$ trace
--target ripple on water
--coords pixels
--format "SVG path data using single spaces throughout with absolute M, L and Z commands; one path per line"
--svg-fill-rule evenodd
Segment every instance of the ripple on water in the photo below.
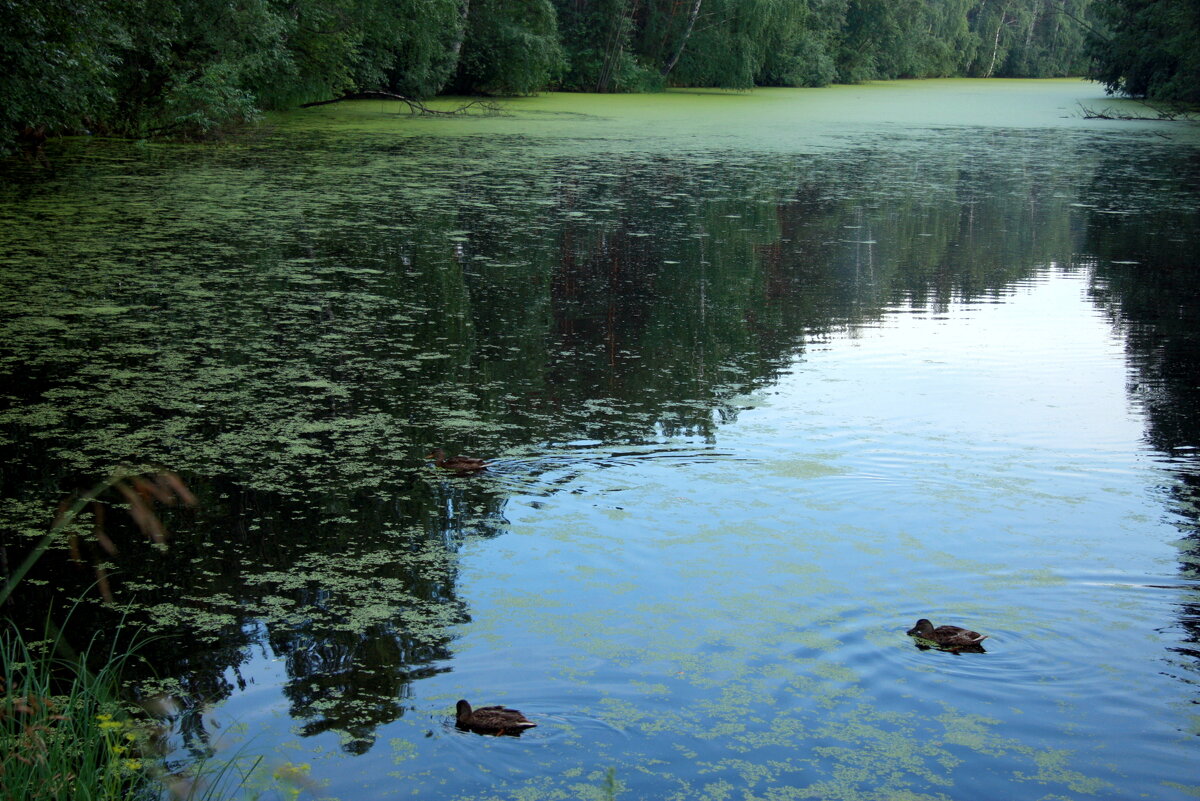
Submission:
M 489 460 L 489 469 L 485 476 L 489 480 L 498 482 L 513 493 L 545 497 L 564 492 L 597 492 L 618 490 L 633 483 L 628 473 L 608 481 L 602 471 L 634 467 L 652 462 L 657 466 L 683 467 L 743 460 L 735 454 L 706 446 L 685 447 L 657 445 L 638 447 L 631 446 L 618 449 L 589 443 L 570 447 L 544 448 L 534 457 L 516 453 Z M 577 483 L 586 476 L 588 487 L 580 488 Z
M 835 649 L 797 648 L 795 655 L 830 661 L 849 667 L 883 708 L 912 708 L 931 701 L 944 701 L 968 707 L 1019 710 L 1029 713 L 1077 707 L 1071 716 L 1118 720 L 1126 719 L 1141 702 L 1120 676 L 1148 659 L 1166 659 L 1170 650 L 1162 635 L 1151 628 L 1161 617 L 1152 610 L 1177 603 L 1179 586 L 1129 576 L 1077 575 L 1051 587 L 1029 586 L 1020 594 L 1020 608 L 1007 596 L 1004 604 L 970 603 L 968 612 L 946 606 L 909 607 L 888 611 L 868 607 L 849 609 L 823 627 L 823 635 L 838 643 Z M 919 617 L 927 617 L 937 625 L 957 625 L 987 634 L 983 653 L 958 653 L 922 648 L 905 633 Z M 1123 648 L 1113 648 L 1113 627 L 1128 633 Z M 1126 611 L 1114 624 L 1113 607 Z M 893 620 L 881 624 L 880 615 L 889 613 Z M 1054 724 L 1036 719 L 1032 727 Z
M 452 748 L 463 754 L 474 754 L 478 747 L 478 740 L 507 742 L 520 741 L 526 748 L 548 748 L 571 743 L 579 740 L 624 738 L 628 740 L 628 734 L 610 722 L 594 716 L 568 709 L 549 712 L 541 707 L 522 702 L 518 708 L 530 719 L 537 723 L 536 727 L 526 730 L 518 736 L 504 736 L 486 735 L 459 729 L 453 714 L 439 718 L 436 722 L 442 736 L 456 740 Z

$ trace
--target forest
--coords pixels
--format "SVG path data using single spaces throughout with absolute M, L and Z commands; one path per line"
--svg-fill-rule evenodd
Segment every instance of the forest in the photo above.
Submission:
M 1103 82 L 1109 92 L 1173 102 L 1200 102 L 1200 6 L 1193 0 L 231 0 L 0 0 L 0 152 L 39 144 L 49 135 L 86 132 L 134 138 L 201 135 L 250 120 L 261 112 L 378 90 L 421 99 L 441 94 L 509 96 L 552 90 L 587 92 L 637 92 L 679 87 L 817 86 L 894 78 L 1087 76 Z

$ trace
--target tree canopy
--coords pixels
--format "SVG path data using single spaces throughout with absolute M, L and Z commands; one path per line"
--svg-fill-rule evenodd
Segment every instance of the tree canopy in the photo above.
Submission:
M 1042 77 L 1093 73 L 1113 91 L 1196 102 L 1200 88 L 1200 52 L 1193 43 L 1200 30 L 1200 6 L 1193 0 L 219 0 L 0 0 L 0 151 L 11 148 L 19 137 L 88 130 L 123 136 L 196 135 L 249 119 L 259 112 L 371 90 L 422 98 L 446 92 L 492 95 L 530 94 L 547 88 L 592 92 L 648 91 L 673 86 L 748 88 L 755 86 L 811 86 L 876 79 L 959 76 Z
M 1104 83 L 1109 92 L 1173 102 L 1200 104 L 1200 14 L 1200 3 L 1195 0 L 1096 0 L 1094 10 L 1103 28 L 1091 32 L 1089 50 L 1095 60 L 1094 77 Z

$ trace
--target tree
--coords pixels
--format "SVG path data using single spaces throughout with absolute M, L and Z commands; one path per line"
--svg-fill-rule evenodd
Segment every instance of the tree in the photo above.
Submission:
M 1092 32 L 1088 41 L 1088 49 L 1094 64 L 1091 77 L 1104 83 L 1109 92 L 1176 102 L 1200 103 L 1200 49 L 1196 43 L 1200 36 L 1200 3 L 1195 0 L 1096 0 L 1093 9 L 1109 33 Z
M 744 89 L 752 88 L 774 49 L 787 46 L 786 42 L 803 28 L 805 5 L 781 0 L 708 0 L 672 75 L 674 84 L 689 86 L 713 86 Z M 674 39 L 668 52 L 669 58 L 674 58 Z
M 449 90 L 488 94 L 530 94 L 555 83 L 563 89 L 600 92 L 656 90 L 667 84 L 748 89 L 756 85 L 821 86 L 831 82 L 948 75 L 1031 76 L 1080 74 L 1084 70 L 1083 32 L 1092 2 L 1110 33 L 1093 35 L 1089 48 L 1097 77 L 1113 91 L 1194 102 L 1200 92 L 1199 0 L 73 0 L 0 0 L 0 154 L 12 149 L 20 136 L 37 145 L 47 133 L 87 129 L 128 136 L 197 135 L 249 120 L 261 111 L 368 92 L 391 92 L 416 100 Z
M 961 74 L 976 50 L 977 40 L 968 27 L 968 13 L 973 0 L 850 0 L 841 30 L 837 64 L 839 79 L 848 82 L 873 79 L 916 78 L 940 77 Z
M 0 0 L 0 155 L 13 146 L 19 133 L 27 127 L 47 130 L 80 129 L 90 126 L 110 109 L 114 100 L 111 81 L 118 64 L 118 45 L 126 35 L 105 0 Z
M 408 96 L 427 97 L 442 91 L 455 74 L 464 24 L 460 0 L 356 0 L 356 14 L 362 37 L 357 68 L 354 74 L 356 86 L 361 89 L 387 88 Z
M 280 77 L 296 74 L 284 39 L 292 26 L 267 0 L 144 0 L 123 7 L 122 25 L 128 34 L 114 82 L 117 109 L 104 123 L 115 133 L 133 136 L 203 133 L 227 124 L 250 120 L 258 111 L 257 89 Z
M 788 5 L 788 15 L 782 23 L 772 27 L 772 40 L 768 45 L 765 58 L 756 80 L 760 85 L 779 86 L 826 86 L 837 78 L 836 56 L 843 22 L 849 0 L 805 0 Z
M 637 22 L 638 0 L 554 0 L 560 24 L 560 30 L 567 63 L 562 80 L 563 88 L 588 92 L 637 91 L 661 87 L 662 82 L 656 71 L 647 68 L 637 57 L 633 48 L 634 35 L 641 30 Z
M 564 55 L 559 41 L 556 10 L 548 0 L 474 0 L 470 5 L 456 85 L 461 92 L 504 95 L 532 94 L 548 86 L 561 72 L 564 66 Z
M 361 46 L 364 39 L 364 29 L 369 22 L 361 10 L 362 4 L 356 0 L 291 0 L 287 3 L 272 0 L 284 26 L 281 30 L 289 58 L 277 62 L 277 70 L 265 80 L 256 82 L 253 89 L 260 105 L 265 108 L 281 109 L 320 99 L 341 95 L 354 87 L 362 66 Z

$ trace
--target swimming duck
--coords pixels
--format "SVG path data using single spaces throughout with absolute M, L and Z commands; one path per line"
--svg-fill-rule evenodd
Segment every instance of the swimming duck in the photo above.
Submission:
M 473 710 L 470 704 L 465 699 L 457 701 L 456 720 L 457 727 L 481 734 L 518 736 L 526 729 L 536 727 L 536 723 L 528 720 L 521 712 L 501 706 L 486 706 Z
M 966 649 L 982 651 L 981 643 L 987 636 L 974 631 L 955 626 L 947 625 L 936 627 L 927 619 L 922 618 L 918 620 L 913 628 L 907 631 L 908 635 L 932 642 L 944 649 L 956 651 Z
M 425 458 L 434 460 L 436 466 L 440 468 L 460 472 L 472 472 L 486 469 L 488 463 L 482 459 L 460 456 L 446 457 L 443 448 L 434 448 Z

